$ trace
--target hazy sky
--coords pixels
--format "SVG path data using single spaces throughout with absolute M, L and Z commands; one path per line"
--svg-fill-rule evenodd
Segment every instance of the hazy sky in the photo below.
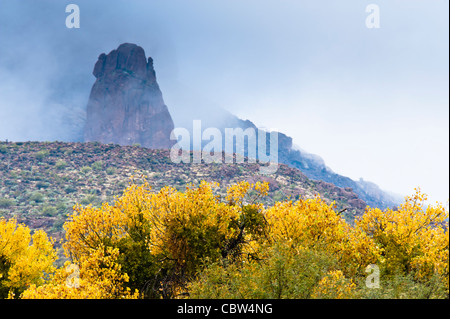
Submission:
M 383 189 L 403 194 L 411 194 L 417 185 L 434 200 L 446 202 L 449 196 L 449 41 L 449 5 L 447 0 L 326 1 L 252 0 L 107 1 L 101 0 L 78 1 L 0 0 L 0 140 L 67 140 L 78 132 L 94 77 L 92 70 L 99 54 L 109 52 L 123 42 L 136 43 L 144 48 L 147 55 L 153 57 L 159 84 L 176 124 L 194 109 L 221 107 L 260 126 L 277 129 L 293 137 L 295 143 L 306 151 L 320 155 L 334 172 L 356 179 L 362 178 L 376 183 Z M 65 7 L 72 2 L 80 7 L 80 29 L 67 29 Z M 365 24 L 367 4 L 376 3 L 380 9 L 380 28 L 368 29 Z

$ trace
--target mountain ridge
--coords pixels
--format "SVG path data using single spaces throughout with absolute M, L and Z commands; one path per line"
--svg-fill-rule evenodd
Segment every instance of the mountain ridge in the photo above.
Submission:
M 391 208 L 395 207 L 401 203 L 401 200 L 381 189 L 374 183 L 362 180 L 355 181 L 348 177 L 333 172 L 326 164 L 323 158 L 318 155 L 309 153 L 301 149 L 293 144 L 293 138 L 281 132 L 278 132 L 278 162 L 300 170 L 309 178 L 313 180 L 321 180 L 335 185 L 342 188 L 352 188 L 359 197 L 372 207 L 378 207 L 382 209 Z M 255 130 L 258 135 L 258 127 L 249 119 L 244 120 L 239 118 L 226 110 L 222 110 L 222 115 L 219 120 L 200 119 L 204 128 L 211 127 L 215 127 L 219 129 L 224 136 L 226 128 L 241 128 L 244 130 L 250 128 Z M 247 156 L 247 149 L 242 155 Z M 204 145 L 208 142 L 204 140 Z
M 170 161 L 170 150 L 158 150 L 134 146 L 124 146 L 94 142 L 83 143 L 79 142 L 0 142 L 0 217 L 15 218 L 34 229 L 44 229 L 58 239 L 62 237 L 62 225 L 76 203 L 87 205 L 99 206 L 104 202 L 114 203 L 115 196 L 121 195 L 134 175 L 136 181 L 147 180 L 155 191 L 169 185 L 181 190 L 190 184 L 197 185 L 203 180 L 220 183 L 219 194 L 225 195 L 226 186 L 245 180 L 250 182 L 267 181 L 270 185 L 269 194 L 265 200 L 265 204 L 272 204 L 276 201 L 285 200 L 295 200 L 299 198 L 311 198 L 319 194 L 328 203 L 336 202 L 336 209 L 342 212 L 342 216 L 350 221 L 364 212 L 366 205 L 351 189 L 340 188 L 330 183 L 311 180 L 297 169 L 281 164 L 274 174 L 264 175 L 259 172 L 260 163 L 225 164 L 221 163 L 204 164 L 182 163 L 176 164 Z

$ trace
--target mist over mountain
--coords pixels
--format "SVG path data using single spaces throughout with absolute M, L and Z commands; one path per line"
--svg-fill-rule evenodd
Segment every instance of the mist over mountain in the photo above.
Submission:
M 157 82 L 152 57 L 147 59 L 144 50 L 135 44 L 124 43 L 107 55 L 101 54 L 94 68 L 93 74 L 97 79 L 93 86 L 87 107 L 87 118 L 85 128 L 85 141 L 94 141 L 124 145 L 139 144 L 144 147 L 151 148 L 169 148 L 175 143 L 170 138 L 170 133 L 174 127 L 173 121 L 168 109 L 164 102 Z M 377 185 L 362 180 L 354 181 L 349 178 L 335 173 L 325 165 L 324 160 L 319 156 L 310 154 L 298 147 L 294 147 L 292 138 L 278 131 L 277 157 L 279 162 L 300 170 L 310 179 L 331 183 L 339 187 L 352 190 L 367 204 L 373 207 L 388 208 L 398 204 L 395 198 L 384 192 Z M 226 130 L 240 128 L 244 130 L 251 129 L 258 139 L 260 134 L 265 134 L 267 148 L 270 148 L 269 131 L 259 129 L 252 121 L 241 119 L 227 111 L 217 108 L 207 108 L 206 111 L 188 113 L 183 115 L 185 127 L 190 133 L 190 150 L 201 150 L 210 141 L 202 138 L 201 145 L 193 140 L 193 123 L 198 119 L 201 126 L 200 131 L 209 128 L 214 128 L 220 130 L 222 137 L 227 135 Z M 237 136 L 233 141 L 233 150 L 227 149 L 223 137 L 220 143 L 222 147 L 214 152 L 230 151 L 244 156 L 249 156 L 249 136 L 244 142 L 243 152 L 237 145 Z M 255 149 L 256 159 L 260 159 L 259 152 Z
M 371 207 L 378 207 L 382 209 L 396 207 L 403 199 L 400 195 L 391 194 L 381 189 L 374 183 L 362 179 L 355 181 L 348 177 L 335 173 L 326 165 L 324 160 L 318 155 L 309 153 L 293 144 L 293 139 L 282 132 L 278 132 L 278 161 L 291 167 L 299 169 L 303 173 L 312 180 L 323 181 L 334 184 L 339 187 L 351 189 L 364 201 Z M 242 120 L 228 112 L 222 110 L 222 119 L 204 117 L 204 119 L 199 117 L 193 119 L 202 119 L 202 124 L 204 128 L 211 127 L 219 128 L 225 137 L 225 128 L 241 128 L 244 130 L 252 127 L 258 133 L 258 128 L 254 123 L 249 120 Z M 248 155 L 247 148 L 245 148 L 244 156 Z M 203 145 L 207 143 L 207 141 L 203 141 Z M 245 146 L 249 146 L 246 142 Z M 236 153 L 239 150 L 235 149 Z

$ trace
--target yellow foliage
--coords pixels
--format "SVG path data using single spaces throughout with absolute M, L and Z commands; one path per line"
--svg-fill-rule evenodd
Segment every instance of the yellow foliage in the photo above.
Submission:
M 12 296 L 20 294 L 25 288 L 32 284 L 39 285 L 44 282 L 44 272 L 48 273 L 53 271 L 53 263 L 56 259 L 56 253 L 51 242 L 44 231 L 40 230 L 31 235 L 29 228 L 21 224 L 17 224 L 15 219 L 8 220 L 0 219 L 0 293 L 4 298 L 6 293 Z
M 91 206 L 83 207 L 79 205 L 74 206 L 74 213 L 70 216 L 68 221 L 64 225 L 66 236 L 66 240 L 64 244 L 66 255 L 77 260 L 83 256 L 89 254 L 91 249 L 95 249 L 101 245 L 113 245 L 121 238 L 126 235 L 126 217 L 123 212 L 116 208 L 111 206 L 107 203 L 104 203 L 101 208 L 95 208 Z
M 257 199 L 262 197 L 267 196 L 269 189 L 269 183 L 265 182 L 259 182 L 252 184 L 246 181 L 243 181 L 233 185 L 230 185 L 227 189 L 227 193 L 226 200 L 233 205 L 243 206 L 244 200 L 246 196 L 250 190 L 254 189 L 256 193 L 254 197 L 250 200 L 249 204 L 254 204 Z
M 342 237 L 345 225 L 345 221 L 338 216 L 332 209 L 332 205 L 328 205 L 318 197 L 313 199 L 299 200 L 293 204 L 292 201 L 284 202 L 279 202 L 265 211 L 266 218 L 270 226 L 270 231 L 274 241 L 291 239 L 295 242 L 301 245 L 308 246 L 326 245 L 334 243 Z
M 7 221 L 0 219 L 0 293 L 2 297 L 43 298 L 136 298 L 140 297 L 169 298 L 184 296 L 188 288 L 194 289 L 196 296 L 229 296 L 279 298 L 300 296 L 318 298 L 356 298 L 364 292 L 354 283 L 362 284 L 366 275 L 365 270 L 368 264 L 378 264 L 384 281 L 394 278 L 414 278 L 407 283 L 412 286 L 420 282 L 423 295 L 448 296 L 449 258 L 448 212 L 441 204 L 425 207 L 426 196 L 418 190 L 396 210 L 369 208 L 351 227 L 333 208 L 335 204 L 328 204 L 319 197 L 304 200 L 279 202 L 266 209 L 258 200 L 268 194 L 269 184 L 242 182 L 229 186 L 224 202 L 214 191 L 218 184 L 202 181 L 198 187 L 188 186 L 183 193 L 169 186 L 153 193 L 148 183 L 130 185 L 113 205 L 105 203 L 99 208 L 76 205 L 73 214 L 64 225 L 66 239 L 63 245 L 67 257 L 72 260 L 57 270 L 52 265 L 56 257 L 52 244 L 43 231 L 38 231 L 31 236 L 29 229 L 13 220 Z M 429 284 L 432 280 L 439 285 L 440 290 L 432 291 Z M 221 288 L 224 279 L 229 281 Z
M 136 247 L 136 243 L 153 262 L 164 261 L 159 263 L 160 270 L 164 268 L 174 276 L 189 278 L 196 273 L 205 258 L 216 260 L 231 254 L 238 254 L 244 244 L 251 243 L 252 238 L 263 231 L 262 220 L 258 214 L 263 207 L 255 201 L 268 192 L 268 183 L 260 183 L 252 184 L 244 182 L 232 186 L 228 189 L 227 198 L 228 203 L 221 202 L 219 196 L 214 194 L 214 189 L 219 184 L 202 181 L 198 187 L 188 186 L 185 192 L 180 192 L 171 187 L 165 187 L 156 193 L 151 193 L 151 187 L 146 183 L 139 186 L 134 184 L 129 186 L 121 197 L 117 199 L 114 205 L 103 204 L 101 208 L 74 206 L 74 214 L 64 226 L 67 241 L 63 244 L 67 255 L 77 261 L 90 254 L 92 250 L 100 246 L 122 248 Z M 245 199 L 250 190 L 254 192 L 253 198 Z M 175 291 L 178 287 L 170 287 Z
M 349 299 L 354 297 L 356 285 L 352 281 L 351 279 L 345 278 L 344 274 L 339 270 L 330 271 L 330 272 L 320 280 L 318 284 L 315 288 L 313 292 L 311 297 L 314 299 Z
M 300 200 L 294 203 L 290 202 L 279 202 L 265 211 L 265 215 L 270 227 L 270 234 L 274 242 L 291 240 L 295 245 L 327 251 L 336 255 L 341 265 L 349 271 L 353 276 L 356 271 L 360 271 L 367 265 L 377 260 L 378 252 L 376 247 L 370 237 L 359 230 L 348 225 L 333 209 L 333 204 L 328 205 L 319 197 L 312 199 Z
M 375 208 L 369 208 L 363 216 L 356 221 L 356 228 L 361 230 L 372 238 L 381 251 L 379 261 L 383 266 L 387 274 L 391 275 L 397 272 L 407 273 L 414 272 L 416 279 L 428 280 L 436 273 L 448 279 L 449 238 L 448 233 L 448 212 L 441 204 L 431 205 L 425 208 L 426 195 L 421 193 L 417 188 L 414 196 L 406 197 L 405 203 L 396 210 L 389 209 L 385 211 Z
M 79 265 L 66 262 L 63 268 L 58 269 L 53 275 L 51 280 L 47 283 L 41 286 L 33 285 L 22 294 L 22 299 L 124 299 L 136 299 L 139 295 L 136 290 L 133 294 L 129 288 L 125 288 L 123 284 L 128 281 L 128 275 L 121 272 L 121 266 L 116 262 L 119 252 L 117 249 L 107 248 L 101 246 L 96 249 L 92 249 L 90 254 L 80 257 Z

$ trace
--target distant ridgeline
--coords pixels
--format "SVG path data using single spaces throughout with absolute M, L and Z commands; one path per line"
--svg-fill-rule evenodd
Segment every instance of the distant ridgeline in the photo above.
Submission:
M 401 203 L 403 199 L 394 196 L 380 189 L 376 184 L 362 180 L 355 181 L 350 178 L 335 173 L 330 168 L 326 166 L 324 161 L 320 156 L 308 153 L 293 146 L 292 138 L 280 132 L 277 133 L 278 151 L 277 158 L 278 162 L 300 170 L 309 178 L 313 180 L 319 180 L 334 184 L 339 187 L 353 190 L 368 205 L 372 207 L 378 207 L 382 209 L 395 207 Z M 214 122 L 209 119 L 218 117 L 205 117 L 201 122 L 204 130 L 210 127 L 218 128 L 224 137 L 227 136 L 226 130 L 232 129 L 236 132 L 236 128 L 240 128 L 244 134 L 245 138 L 244 146 L 244 152 L 240 152 L 238 147 L 234 147 L 234 152 L 241 153 L 245 156 L 249 155 L 248 148 L 247 135 L 255 134 L 257 136 L 263 132 L 266 136 L 267 154 L 269 154 L 270 144 L 270 140 L 269 133 L 265 133 L 266 131 L 257 128 L 255 124 L 248 120 L 242 120 L 226 111 L 222 111 L 221 121 L 214 120 Z M 202 148 L 210 141 L 202 140 Z M 224 141 L 222 144 L 222 150 L 226 149 Z M 255 153 L 258 160 L 258 146 Z M 190 144 L 195 146 L 195 141 Z M 191 136 L 195 135 L 191 133 Z
M 84 132 L 85 141 L 95 141 L 125 145 L 139 144 L 140 146 L 155 149 L 169 149 L 175 145 L 179 137 L 173 134 L 174 124 L 168 108 L 164 103 L 160 89 L 157 82 L 152 57 L 147 59 L 144 50 L 135 44 L 124 43 L 107 55 L 101 53 L 93 71 L 96 80 L 92 88 L 87 108 L 87 117 Z M 375 184 L 361 180 L 357 181 L 335 173 L 325 165 L 324 161 L 319 156 L 311 154 L 293 147 L 292 138 L 278 131 L 277 138 L 277 150 L 276 159 L 278 163 L 282 163 L 301 170 L 309 179 L 328 182 L 350 191 L 351 188 L 368 206 L 382 208 L 393 207 L 399 204 L 398 199 L 383 191 Z M 192 115 L 192 119 L 185 119 L 185 123 L 200 119 L 201 127 L 200 133 L 195 132 L 194 125 L 189 125 L 183 129 L 190 133 L 188 148 L 196 150 L 202 149 L 211 141 L 201 135 L 204 129 L 213 128 L 220 131 L 222 137 L 227 136 L 226 129 L 231 130 L 241 129 L 245 136 L 243 151 L 236 145 L 238 139 L 234 136 L 232 152 L 245 156 L 256 154 L 256 158 L 262 160 L 258 155 L 258 145 L 249 154 L 249 135 L 254 134 L 256 139 L 260 138 L 259 134 L 266 134 L 266 151 L 264 155 L 269 155 L 270 145 L 269 132 L 260 130 L 249 120 L 244 121 L 226 111 L 205 109 L 200 115 Z M 215 152 L 224 150 L 228 153 L 230 148 L 225 146 L 226 138 L 222 138 Z M 195 136 L 199 138 L 199 142 L 195 140 Z

